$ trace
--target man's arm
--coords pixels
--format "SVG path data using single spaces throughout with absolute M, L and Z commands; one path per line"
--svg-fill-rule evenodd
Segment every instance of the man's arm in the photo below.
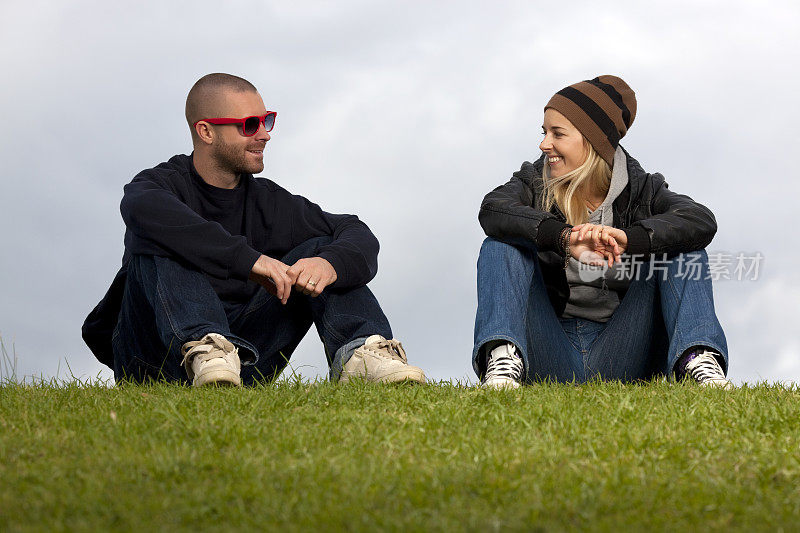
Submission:
M 214 277 L 225 279 L 231 278 L 247 280 L 254 265 L 261 255 L 249 246 L 244 236 L 232 236 L 218 223 L 208 221 L 195 212 L 179 198 L 164 179 L 144 172 L 140 174 L 124 188 L 124 194 L 120 207 L 122 217 L 129 231 L 126 235 L 126 247 L 131 253 L 167 256 L 180 258 L 198 269 Z
M 321 257 L 314 257 L 300 259 L 286 271 L 295 289 L 307 295 L 314 297 L 319 296 L 325 288 L 333 283 L 337 280 L 337 274 L 330 262 Z
M 275 296 L 285 305 L 289 298 L 294 281 L 288 274 L 289 266 L 278 260 L 262 254 L 255 263 L 251 271 L 250 279 L 262 285 L 266 290 Z
M 366 285 L 377 274 L 377 257 L 379 250 L 379 244 L 377 239 L 367 226 L 354 215 L 326 213 L 316 204 L 300 196 L 292 195 L 292 239 L 296 245 L 315 237 L 328 236 L 332 237 L 332 242 L 320 248 L 318 257 L 324 259 L 333 269 L 331 284 L 337 288 L 348 288 Z M 314 269 L 311 275 L 326 275 L 325 264 L 319 263 L 308 267 Z M 296 268 L 293 272 L 301 277 L 295 279 L 304 280 Z M 331 273 L 327 272 L 328 279 L 331 279 Z M 310 280 L 320 282 L 315 277 Z

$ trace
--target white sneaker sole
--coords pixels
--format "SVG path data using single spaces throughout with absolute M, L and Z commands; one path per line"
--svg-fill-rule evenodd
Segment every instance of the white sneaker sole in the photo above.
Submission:
M 725 390 L 732 390 L 734 387 L 730 381 L 726 380 L 709 380 L 701 384 L 702 387 L 719 388 Z
M 520 383 L 512 379 L 508 378 L 500 378 L 487 381 L 481 384 L 481 388 L 488 389 L 517 389 L 521 387 Z
M 379 377 L 377 381 L 383 383 L 393 383 L 407 381 L 411 382 L 426 383 L 426 378 L 423 371 L 421 369 L 410 368 Z
M 346 383 L 350 381 L 357 381 L 362 380 L 367 382 L 380 383 L 418 382 L 423 384 L 427 382 L 424 373 L 421 369 L 408 368 L 401 371 L 386 374 L 379 377 L 369 377 L 359 373 L 349 373 L 347 370 L 343 371 L 339 380 L 340 383 Z
M 240 386 L 241 382 L 240 376 L 231 370 L 225 369 L 219 369 L 215 370 L 210 370 L 200 375 L 194 377 L 193 386 L 198 387 L 214 384 L 221 385 Z

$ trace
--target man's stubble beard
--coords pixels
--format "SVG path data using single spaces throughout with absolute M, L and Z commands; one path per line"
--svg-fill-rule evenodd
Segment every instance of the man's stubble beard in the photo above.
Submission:
M 235 174 L 255 174 L 263 171 L 264 167 L 263 161 L 248 164 L 247 157 L 247 147 L 238 146 L 226 143 L 220 139 L 216 145 L 213 154 L 214 158 L 221 169 L 229 171 Z

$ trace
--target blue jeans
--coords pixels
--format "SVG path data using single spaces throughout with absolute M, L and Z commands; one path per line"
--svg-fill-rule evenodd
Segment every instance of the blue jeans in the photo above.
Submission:
M 349 289 L 326 289 L 316 299 L 293 291 L 286 305 L 260 287 L 250 302 L 239 305 L 221 302 L 204 274 L 169 258 L 137 255 L 130 261 L 120 316 L 112 338 L 115 378 L 142 381 L 150 379 L 187 382 L 180 349 L 185 342 L 200 339 L 208 333 L 220 333 L 237 346 L 243 366 L 241 376 L 244 384 L 273 379 L 285 368 L 291 355 L 313 323 L 323 343 L 333 381 L 337 380 L 342 368 L 354 351 L 369 335 L 378 334 L 392 339 L 391 328 L 374 295 L 366 286 Z M 280 260 L 290 265 L 302 258 L 316 256 L 320 247 L 332 241 L 328 236 L 305 241 Z
M 726 338 L 714 310 L 711 280 L 707 279 L 708 259 L 704 250 L 683 254 L 701 264 L 701 276 L 680 276 L 678 256 L 662 264 L 649 280 L 644 276 L 635 277 L 609 322 L 603 323 L 585 319 L 558 317 L 548 297 L 535 245 L 523 249 L 487 237 L 482 246 L 478 261 L 478 306 L 475 325 L 473 368 L 480 378 L 486 371 L 486 352 L 501 341 L 516 344 L 524 364 L 524 381 L 549 379 L 560 382 L 582 382 L 593 379 L 632 381 L 662 375 L 672 376 L 677 359 L 689 348 L 700 345 L 710 347 L 721 354 L 720 364 L 726 373 L 728 364 Z

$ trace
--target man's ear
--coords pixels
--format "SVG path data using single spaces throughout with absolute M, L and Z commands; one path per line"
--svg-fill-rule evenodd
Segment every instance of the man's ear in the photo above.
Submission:
M 213 143 L 214 136 L 215 134 L 212 129 L 208 123 L 203 121 L 199 121 L 194 127 L 198 139 L 205 144 L 210 145 Z

